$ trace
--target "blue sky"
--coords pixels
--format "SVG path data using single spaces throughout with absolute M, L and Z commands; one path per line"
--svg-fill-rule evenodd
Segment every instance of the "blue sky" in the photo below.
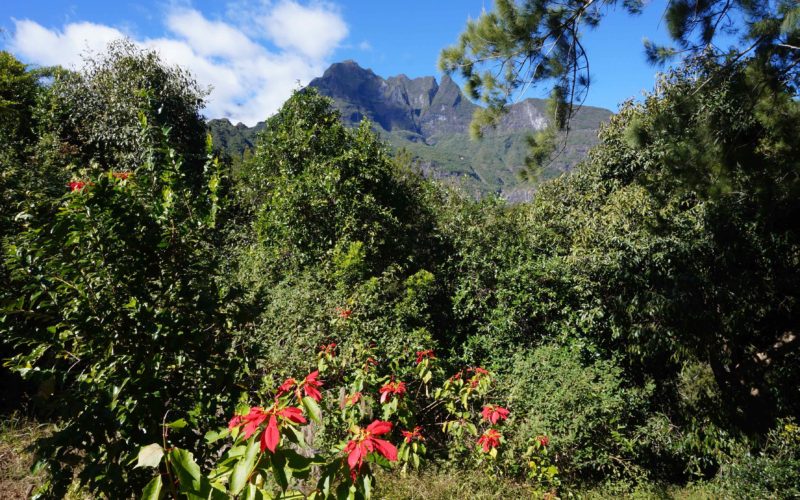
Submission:
M 455 42 L 469 17 L 479 17 L 482 8 L 491 8 L 491 0 L 407 0 L 400 2 L 361 0 L 309 1 L 305 0 L 137 0 L 112 2 L 93 0 L 79 0 L 59 2 L 40 0 L 6 0 L 0 3 L 0 45 L 30 64 L 79 66 L 81 52 L 101 49 L 108 41 L 125 35 L 140 44 L 160 51 L 167 61 L 187 66 L 201 83 L 214 85 L 206 113 L 210 117 L 225 116 L 251 125 L 273 113 L 294 88 L 321 74 L 330 63 L 351 58 L 384 77 L 404 73 L 411 77 L 439 74 L 436 65 L 440 49 Z M 662 42 L 667 41 L 661 17 L 667 0 L 652 0 L 641 16 L 634 17 L 612 10 L 597 29 L 585 34 L 593 81 L 586 103 L 615 110 L 620 102 L 652 88 L 656 70 L 645 62 L 642 46 L 643 36 Z M 534 88 L 527 93 L 531 97 L 545 97 L 546 90 Z

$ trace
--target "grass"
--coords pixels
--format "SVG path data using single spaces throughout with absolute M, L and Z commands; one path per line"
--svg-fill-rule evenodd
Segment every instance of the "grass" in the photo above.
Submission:
M 544 499 L 571 498 L 583 500 L 625 499 L 640 500 L 707 500 L 721 498 L 719 492 L 713 490 L 705 483 L 692 484 L 684 486 L 647 483 L 636 485 L 625 483 L 612 483 L 587 489 L 563 489 L 557 492 L 538 491 L 529 485 L 488 475 L 479 471 L 451 470 L 439 470 L 403 475 L 398 472 L 377 472 L 378 486 L 374 497 L 389 500 L 444 500 L 468 498 L 472 500 L 507 499 Z
M 44 468 L 34 472 L 32 469 L 36 459 L 31 447 L 36 440 L 50 434 L 53 428 L 53 424 L 47 423 L 40 423 L 15 413 L 4 415 L 0 421 L 0 500 L 17 500 L 27 499 L 48 481 L 48 474 Z M 64 500 L 83 500 L 92 498 L 75 483 L 69 489 Z
M 30 471 L 35 459 L 30 447 L 38 438 L 46 436 L 51 426 L 30 421 L 14 413 L 0 421 L 0 496 L 5 499 L 12 500 L 29 498 L 32 492 L 46 481 L 46 474 L 41 471 L 35 474 Z
M 403 475 L 397 472 L 388 473 L 382 472 L 377 474 L 378 487 L 374 497 L 387 500 L 441 500 L 460 499 L 485 500 L 501 498 L 508 499 L 543 498 L 542 494 L 537 492 L 530 486 L 476 472 L 453 470 L 439 470 Z

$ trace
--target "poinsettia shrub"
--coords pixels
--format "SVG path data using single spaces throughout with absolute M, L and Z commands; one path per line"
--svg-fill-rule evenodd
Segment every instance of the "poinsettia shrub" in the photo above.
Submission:
M 335 342 L 320 347 L 316 369 L 303 377 L 288 377 L 275 389 L 263 395 L 259 406 L 241 406 L 231 418 L 226 429 L 209 433 L 206 438 L 213 443 L 225 437 L 232 440 L 214 467 L 205 474 L 189 452 L 173 446 L 165 433 L 162 441 L 141 448 L 137 466 L 155 467 L 159 471 L 143 491 L 146 498 L 158 498 L 164 495 L 211 498 L 262 498 L 285 497 L 312 498 L 370 498 L 375 482 L 374 469 L 396 466 L 404 473 L 426 467 L 436 457 L 470 463 L 493 474 L 504 472 L 497 461 L 505 442 L 504 425 L 511 412 L 499 404 L 489 403 L 493 376 L 490 372 L 480 367 L 465 368 L 446 378 L 433 348 L 418 351 L 410 358 L 384 363 L 378 346 L 363 346 L 343 354 Z M 551 488 L 558 483 L 555 468 L 547 462 L 548 437 L 540 434 L 526 456 L 536 484 Z M 404 378 L 396 375 L 403 364 L 413 367 Z M 340 310 L 340 318 L 349 319 L 348 310 Z

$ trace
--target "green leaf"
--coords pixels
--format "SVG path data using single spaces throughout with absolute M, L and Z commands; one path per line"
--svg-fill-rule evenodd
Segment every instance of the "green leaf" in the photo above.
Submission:
M 249 443 L 244 458 L 237 463 L 233 470 L 230 482 L 229 492 L 233 495 L 238 495 L 246 485 L 251 474 L 256 464 L 256 460 L 258 456 L 260 445 L 257 439 L 252 438 Z
M 205 434 L 204 438 L 207 443 L 211 444 L 221 439 L 230 435 L 230 431 L 228 429 L 224 429 L 220 431 L 209 431 Z
M 365 475 L 364 477 L 363 475 L 364 496 L 366 500 L 369 500 L 371 497 L 372 481 L 370 476 L 369 475 Z
M 158 500 L 161 496 L 162 480 L 160 474 L 151 480 L 145 487 L 142 493 L 142 500 Z
M 154 443 L 140 448 L 138 455 L 137 464 L 135 467 L 158 467 L 164 454 L 163 448 L 158 443 Z
M 182 492 L 195 491 L 200 491 L 202 486 L 200 468 L 194 460 L 193 454 L 185 450 L 175 448 L 169 452 L 169 459 L 173 469 L 178 477 Z
M 306 448 L 307 446 L 303 435 L 303 431 L 292 426 L 287 426 L 285 430 L 288 430 L 287 437 L 290 441 L 298 445 L 302 448 Z
M 273 497 L 269 492 L 262 489 L 251 483 L 248 483 L 247 487 L 244 493 L 243 498 L 245 500 L 261 500 L 272 499 Z
M 187 423 L 185 419 L 182 418 L 166 424 L 166 427 L 173 429 L 181 429 L 186 427 Z
M 271 456 L 272 467 L 271 468 L 276 481 L 283 491 L 286 491 L 289 485 L 287 474 L 285 469 L 286 463 L 285 458 L 280 450 L 276 450 L 276 453 Z
M 316 423 L 321 424 L 322 420 L 321 411 L 317 403 L 310 397 L 307 396 L 302 399 L 302 403 L 304 407 L 308 413 L 310 418 Z
M 324 498 L 327 498 L 331 496 L 331 488 L 334 482 L 334 479 L 337 473 L 343 464 L 343 460 L 339 459 L 334 461 L 325 467 L 324 468 L 318 482 L 318 488 L 322 493 Z

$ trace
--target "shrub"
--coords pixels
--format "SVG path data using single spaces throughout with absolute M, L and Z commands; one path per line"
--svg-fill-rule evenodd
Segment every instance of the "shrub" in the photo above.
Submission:
M 209 473 L 204 473 L 191 452 L 168 445 L 166 425 L 162 444 L 154 443 L 140 448 L 137 467 L 155 467 L 159 472 L 144 489 L 144 498 L 160 498 L 163 489 L 176 496 L 211 498 L 271 498 L 278 496 L 325 499 L 330 498 L 370 499 L 375 483 L 375 468 L 388 468 L 393 461 L 402 464 L 404 473 L 427 463 L 427 445 L 447 448 L 448 452 L 492 471 L 504 439 L 500 430 L 508 416 L 508 411 L 500 406 L 481 404 L 492 381 L 492 374 L 479 367 L 465 369 L 445 380 L 433 350 L 418 351 L 411 370 L 398 371 L 401 367 L 411 365 L 411 360 L 393 360 L 389 368 L 375 361 L 382 351 L 371 347 L 348 351 L 347 356 L 339 356 L 337 344 L 329 344 L 321 348 L 318 358 L 318 368 L 302 379 L 288 378 L 269 394 L 262 405 L 241 408 L 231 419 L 227 429 L 206 434 L 210 443 L 229 436 L 234 440 Z M 331 381 L 340 387 L 338 403 L 330 401 L 337 391 L 323 386 Z M 540 448 L 548 447 L 546 437 L 540 437 Z M 401 437 L 402 442 L 398 447 L 391 442 Z M 405 381 L 400 379 L 399 373 L 406 373 Z M 475 409 L 483 407 L 479 417 Z M 440 428 L 445 433 L 437 437 Z
M 586 481 L 607 477 L 635 477 L 641 473 L 632 449 L 637 426 L 642 420 L 647 405 L 648 389 L 629 388 L 624 380 L 622 370 L 612 362 L 595 359 L 579 348 L 550 344 L 522 353 L 514 357 L 499 383 L 502 391 L 508 391 L 509 408 L 516 417 L 511 423 L 514 437 L 508 445 L 516 457 L 521 456 L 537 435 L 546 434 L 549 438 L 554 462 L 562 476 L 571 481 Z
M 226 400 L 224 388 L 232 384 L 232 361 L 228 353 L 230 343 L 217 276 L 221 254 L 215 244 L 218 177 L 212 160 L 206 170 L 190 178 L 175 152 L 163 146 L 134 171 L 110 172 L 72 182 L 71 189 L 49 210 L 26 217 L 25 230 L 13 238 L 7 257 L 12 289 L 18 294 L 3 313 L 17 321 L 6 323 L 4 333 L 16 343 L 18 355 L 8 362 L 15 370 L 38 383 L 45 400 L 43 410 L 59 424 L 51 437 L 37 441 L 37 452 L 53 473 L 53 494 L 62 494 L 76 472 L 81 482 L 101 494 L 117 496 L 137 491 L 144 476 L 128 471 L 132 445 L 145 443 L 160 433 L 164 418 L 199 425 L 212 420 Z M 175 442 L 195 445 L 199 439 L 186 429 L 174 432 Z M 152 136 L 153 130 L 143 128 L 142 133 Z
M 753 452 L 745 446 L 740 447 L 739 453 L 728 457 L 724 462 L 718 475 L 712 484 L 720 495 L 733 498 L 795 498 L 800 496 L 800 480 L 797 473 L 800 468 L 800 427 L 790 420 L 783 420 L 769 432 L 762 447 Z
M 81 72 L 60 71 L 56 75 L 49 91 L 38 111 L 41 123 L 40 128 L 39 163 L 56 163 L 68 176 L 74 168 L 93 169 L 92 174 L 109 169 L 120 171 L 134 170 L 146 161 L 162 141 L 158 131 L 169 126 L 169 144 L 182 159 L 183 167 L 189 170 L 202 170 L 206 157 L 206 126 L 200 113 L 206 93 L 185 70 L 164 64 L 156 52 L 139 49 L 132 41 L 121 40 L 109 44 L 105 52 L 97 56 L 85 59 Z M 143 133 L 140 124 L 142 118 L 152 126 L 151 133 Z

